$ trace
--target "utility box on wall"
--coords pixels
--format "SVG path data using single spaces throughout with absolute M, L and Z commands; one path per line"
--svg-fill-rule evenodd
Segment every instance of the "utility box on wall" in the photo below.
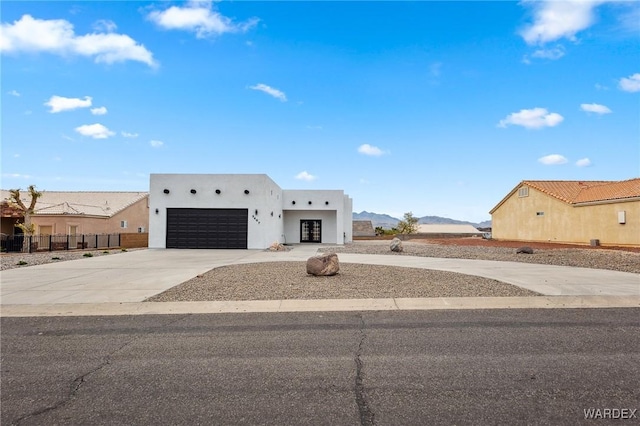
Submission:
M 621 224 L 625 224 L 626 222 L 626 212 L 624 211 L 619 211 L 618 214 L 618 223 Z

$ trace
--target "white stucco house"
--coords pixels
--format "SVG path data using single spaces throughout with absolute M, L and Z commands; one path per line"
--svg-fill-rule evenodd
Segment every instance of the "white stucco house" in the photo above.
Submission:
M 283 190 L 266 174 L 151 174 L 149 200 L 149 248 L 226 249 L 265 249 L 275 242 L 286 244 L 305 243 L 321 243 L 344 244 L 352 241 L 352 199 L 341 190 Z

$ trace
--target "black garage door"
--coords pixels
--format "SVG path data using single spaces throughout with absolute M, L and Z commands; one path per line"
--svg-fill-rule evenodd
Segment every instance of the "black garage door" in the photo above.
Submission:
M 167 212 L 167 233 L 166 248 L 200 249 L 247 249 L 248 209 L 204 209 L 182 208 L 169 208 Z

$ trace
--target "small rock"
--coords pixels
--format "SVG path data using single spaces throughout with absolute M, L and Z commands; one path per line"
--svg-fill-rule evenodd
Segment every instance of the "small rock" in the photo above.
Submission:
M 516 253 L 519 254 L 533 254 L 534 252 L 532 248 L 527 246 L 523 247 L 521 247 L 517 249 Z
M 277 242 L 272 243 L 269 248 L 268 250 L 271 251 L 285 251 L 287 250 L 285 246 L 282 244 L 276 241 Z
M 306 265 L 307 273 L 316 276 L 332 276 L 337 274 L 339 270 L 339 263 L 337 254 L 333 253 L 328 253 L 314 256 L 308 259 Z
M 390 250 L 393 252 L 403 252 L 403 248 L 402 241 L 398 238 L 397 237 L 393 239 L 390 244 Z

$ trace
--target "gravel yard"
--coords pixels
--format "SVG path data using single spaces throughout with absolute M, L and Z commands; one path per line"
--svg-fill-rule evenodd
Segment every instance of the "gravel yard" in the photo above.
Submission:
M 320 248 L 321 252 L 376 254 L 403 256 L 414 256 L 444 258 L 453 258 L 521 262 L 613 270 L 625 272 L 640 273 L 640 253 L 622 250 L 583 248 L 537 248 L 532 244 L 534 254 L 516 254 L 516 250 L 511 243 L 509 247 L 497 245 L 501 243 L 470 238 L 465 240 L 477 240 L 473 246 L 458 244 L 452 241 L 445 244 L 435 243 L 428 240 L 415 240 L 403 242 L 404 251 L 400 253 L 391 252 L 389 248 L 390 241 L 360 241 L 340 247 Z M 526 246 L 526 243 L 520 243 L 517 247 Z
M 124 252 L 120 249 L 102 249 L 100 250 L 84 250 L 62 251 L 27 253 L 7 253 L 0 255 L 0 262 L 1 270 L 5 270 L 17 268 L 22 268 L 32 266 L 86 258 L 85 254 L 90 253 L 92 257 L 118 254 Z M 125 250 L 129 251 L 142 250 L 138 248 L 134 248 Z M 21 265 L 20 262 L 26 263 Z
M 307 274 L 304 262 L 271 262 L 229 266 L 214 269 L 148 299 L 155 302 L 173 301 L 303 299 L 438 297 L 480 297 L 535 296 L 537 293 L 490 279 L 449 272 L 407 268 L 341 263 L 340 273 L 333 277 L 314 277 Z M 503 246 L 491 241 L 468 241 L 457 244 L 452 240 L 441 243 L 425 240 L 404 241 L 404 253 L 392 253 L 389 248 L 389 241 L 359 241 L 343 246 L 321 246 L 319 252 L 378 254 L 400 256 L 413 256 L 522 262 L 614 270 L 640 274 L 640 252 L 618 250 L 570 247 L 566 248 L 538 248 L 534 245 L 534 254 L 517 254 L 513 245 Z M 118 254 L 121 250 L 97 250 L 93 251 L 47 252 L 28 254 L 3 254 L 0 258 L 2 262 L 2 270 L 83 258 L 85 253 L 101 256 Z M 23 266 L 16 265 L 22 260 L 28 264 Z
M 317 277 L 306 274 L 306 262 L 274 262 L 228 266 L 217 268 L 150 298 L 146 301 L 159 302 L 176 301 L 249 300 L 383 298 L 450 297 L 493 297 L 516 296 L 537 296 L 537 293 L 491 279 L 450 272 L 397 267 L 340 263 L 340 273 L 331 277 Z

